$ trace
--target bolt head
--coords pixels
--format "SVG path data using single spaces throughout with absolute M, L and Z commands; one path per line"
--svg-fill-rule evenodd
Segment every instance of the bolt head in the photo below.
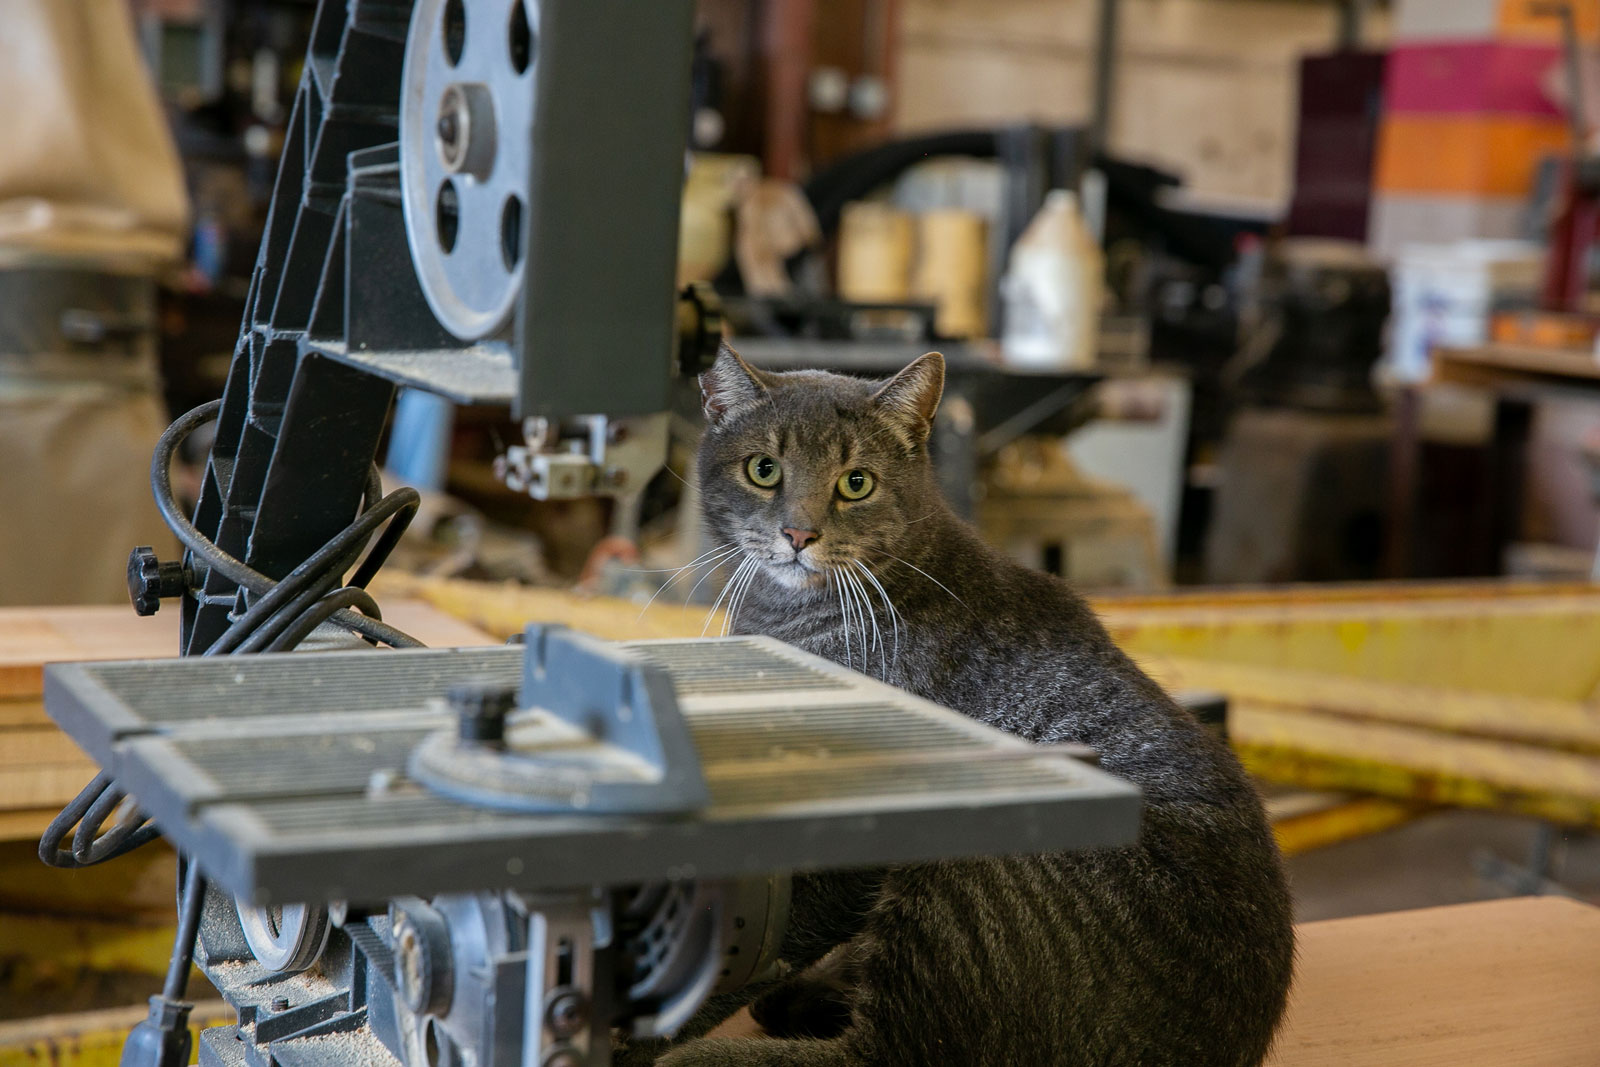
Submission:
M 161 562 L 151 546 L 138 546 L 130 554 L 127 567 L 127 583 L 132 604 L 138 616 L 149 616 L 159 610 L 160 599 L 182 596 L 188 588 L 188 575 L 182 561 Z
M 456 712 L 459 738 L 462 742 L 490 745 L 501 745 L 504 740 L 506 715 L 516 707 L 516 693 L 513 687 L 498 685 L 464 684 L 453 687 L 449 693 L 450 706 Z
M 152 615 L 160 608 L 160 562 L 152 546 L 138 546 L 130 554 L 127 566 L 127 582 L 130 598 L 136 614 L 142 617 Z
M 583 1026 L 586 1018 L 586 1006 L 582 995 L 574 990 L 558 994 L 551 1002 L 547 1012 L 547 1019 L 551 1030 L 558 1036 L 564 1038 L 572 1036 Z

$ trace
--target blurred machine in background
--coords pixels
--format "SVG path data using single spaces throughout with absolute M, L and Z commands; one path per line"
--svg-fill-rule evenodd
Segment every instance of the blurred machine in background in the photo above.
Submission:
M 0 155 L 0 469 L 6 470 L 0 500 L 0 605 L 110 602 L 119 596 L 118 542 L 154 541 L 162 526 L 142 486 L 145 458 L 165 423 L 157 355 L 157 278 L 179 261 L 188 208 L 173 142 L 139 59 L 132 23 L 122 0 L 93 0 L 71 5 L 22 0 L 7 7 L 0 45 L 0 91 L 12 101 L 5 152 Z
M 1239 352 L 1222 375 L 1237 403 L 1217 460 L 1220 482 L 1206 552 L 1206 579 L 1218 583 L 1372 579 L 1378 577 L 1383 548 L 1390 422 L 1382 413 L 1372 382 L 1391 302 L 1387 271 L 1359 245 L 1315 239 L 1290 239 L 1269 251 L 1260 287 L 1260 301 Z

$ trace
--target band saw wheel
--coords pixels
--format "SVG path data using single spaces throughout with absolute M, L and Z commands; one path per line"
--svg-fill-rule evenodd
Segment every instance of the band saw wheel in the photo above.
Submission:
M 408 33 L 402 77 L 399 136 L 405 229 L 412 260 L 425 298 L 441 325 L 468 341 L 494 336 L 507 329 L 524 282 L 526 203 L 536 93 L 539 29 L 539 0 L 417 0 Z

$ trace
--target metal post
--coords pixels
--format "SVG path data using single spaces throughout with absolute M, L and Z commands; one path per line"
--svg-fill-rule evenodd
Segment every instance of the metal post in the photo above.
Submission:
M 1340 51 L 1353 51 L 1362 48 L 1364 26 L 1369 6 L 1370 0 L 1340 0 L 1337 44 Z
M 1089 126 L 1089 153 L 1104 151 L 1107 145 L 1113 116 L 1115 68 L 1117 45 L 1119 0 L 1100 0 L 1095 51 L 1095 61 L 1091 116 Z
M 529 918 L 523 1037 L 521 1067 L 604 1067 L 611 1059 L 609 1032 L 612 1006 L 606 982 L 598 981 L 596 952 L 610 947 L 608 937 L 596 937 L 596 900 L 587 892 L 568 895 L 534 898 Z

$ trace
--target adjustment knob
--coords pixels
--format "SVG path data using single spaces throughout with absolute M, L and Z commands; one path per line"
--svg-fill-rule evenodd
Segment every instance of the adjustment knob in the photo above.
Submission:
M 464 684 L 453 687 L 449 692 L 449 702 L 457 717 L 459 741 L 489 746 L 498 746 L 504 743 L 506 717 L 516 704 L 516 693 L 514 688 L 502 685 Z
M 127 580 L 130 598 L 135 611 L 140 616 L 150 616 L 158 611 L 161 599 L 181 596 L 186 592 L 188 585 L 188 574 L 182 562 L 161 562 L 151 546 L 139 546 L 130 553 L 127 569 Z

